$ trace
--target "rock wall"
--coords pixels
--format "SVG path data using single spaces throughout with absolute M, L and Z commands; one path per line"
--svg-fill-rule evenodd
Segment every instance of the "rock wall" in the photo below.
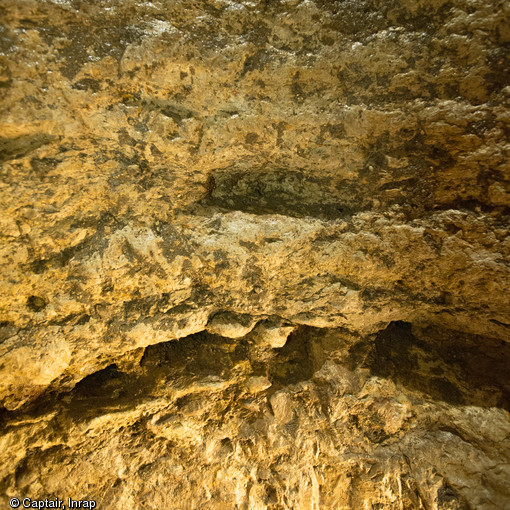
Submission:
M 252 0 L 139 1 L 0 0 L 0 406 L 0 497 L 7 506 L 12 497 L 94 499 L 100 508 L 250 509 L 501 509 L 510 505 L 510 331 L 509 140 L 510 7 L 500 0 Z

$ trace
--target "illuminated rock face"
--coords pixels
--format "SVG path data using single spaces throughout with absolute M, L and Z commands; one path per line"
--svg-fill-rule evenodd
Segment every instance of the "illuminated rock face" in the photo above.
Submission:
M 95 500 L 99 508 L 252 509 L 496 509 L 510 506 L 510 318 L 508 158 L 510 12 L 504 1 L 460 0 L 330 1 L 57 1 L 13 0 L 0 2 L 0 266 L 0 487 L 3 506 L 12 498 Z

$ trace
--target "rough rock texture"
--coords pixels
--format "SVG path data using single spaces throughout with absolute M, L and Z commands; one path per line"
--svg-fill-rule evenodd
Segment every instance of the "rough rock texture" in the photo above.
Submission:
M 227 0 L 88 0 L 0 0 L 0 357 L 0 497 L 7 506 L 11 497 L 95 499 L 101 508 L 246 509 L 501 509 L 510 507 L 510 237 L 509 233 L 510 7 L 504 0 L 259 0 L 238 2 Z

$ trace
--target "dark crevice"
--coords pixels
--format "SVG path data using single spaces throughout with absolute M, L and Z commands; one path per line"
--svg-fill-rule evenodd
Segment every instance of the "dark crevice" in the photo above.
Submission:
M 328 332 L 342 331 L 300 326 L 289 337 L 282 348 L 256 347 L 250 334 L 240 339 L 230 339 L 204 332 L 146 347 L 140 362 L 127 371 L 114 364 L 88 375 L 74 385 L 73 389 L 61 393 L 52 388 L 18 410 L 0 412 L 4 428 L 15 420 L 40 417 L 56 408 L 60 408 L 59 415 L 68 416 L 75 421 L 87 420 L 109 412 L 131 409 L 146 401 L 162 383 L 190 395 L 195 391 L 189 386 L 200 381 L 231 381 L 243 373 L 242 377 L 261 376 L 268 378 L 272 385 L 267 391 L 270 396 L 280 389 L 310 380 L 325 362 L 324 348 L 343 349 L 347 354 L 344 363 L 350 372 L 367 367 L 373 375 L 392 380 L 408 390 L 420 393 L 424 398 L 456 405 L 470 405 L 482 407 L 499 407 L 510 411 L 510 383 L 508 376 L 510 361 L 510 344 L 488 338 L 430 327 L 416 331 L 410 323 L 393 321 L 389 326 L 372 337 L 365 337 L 353 343 L 333 346 L 328 338 Z M 385 442 L 389 437 L 374 410 L 370 428 L 358 426 L 372 443 Z M 239 399 L 244 396 L 237 384 L 235 389 L 221 391 L 234 391 Z M 351 424 L 357 428 L 355 415 Z M 343 337 L 333 336 L 335 343 Z
M 24 135 L 13 138 L 6 138 L 0 137 L 0 164 L 10 160 L 23 157 L 29 154 L 33 151 L 42 146 L 51 143 L 56 137 L 46 133 L 38 133 L 40 134 L 28 135 Z
M 429 328 L 420 331 L 419 337 L 414 333 L 412 324 L 404 322 L 393 322 L 387 328 L 376 335 L 365 362 L 366 366 L 377 376 L 388 378 L 409 389 L 418 391 L 435 400 L 443 401 L 455 405 L 470 405 L 482 407 L 499 407 L 510 411 L 510 380 L 508 376 L 510 365 L 510 344 L 495 339 L 443 329 Z M 352 356 L 356 356 L 356 348 L 352 348 Z
M 363 201 L 355 183 L 346 181 L 335 186 L 331 184 L 330 179 L 307 176 L 303 172 L 274 169 L 262 169 L 246 171 L 213 172 L 212 178 L 215 186 L 209 189 L 201 204 L 208 207 L 218 207 L 223 210 L 237 210 L 257 215 L 272 214 L 278 214 L 296 217 L 316 217 L 330 219 L 349 217 L 368 206 Z

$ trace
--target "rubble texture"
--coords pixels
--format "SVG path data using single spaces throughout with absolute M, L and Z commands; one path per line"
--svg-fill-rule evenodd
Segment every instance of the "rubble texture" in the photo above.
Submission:
M 284 509 L 420 509 L 431 510 L 502 509 L 510 507 L 510 238 L 509 233 L 510 7 L 504 0 L 193 0 L 0 0 L 0 498 L 6 508 L 11 497 L 94 499 L 100 508 L 277 510 Z

